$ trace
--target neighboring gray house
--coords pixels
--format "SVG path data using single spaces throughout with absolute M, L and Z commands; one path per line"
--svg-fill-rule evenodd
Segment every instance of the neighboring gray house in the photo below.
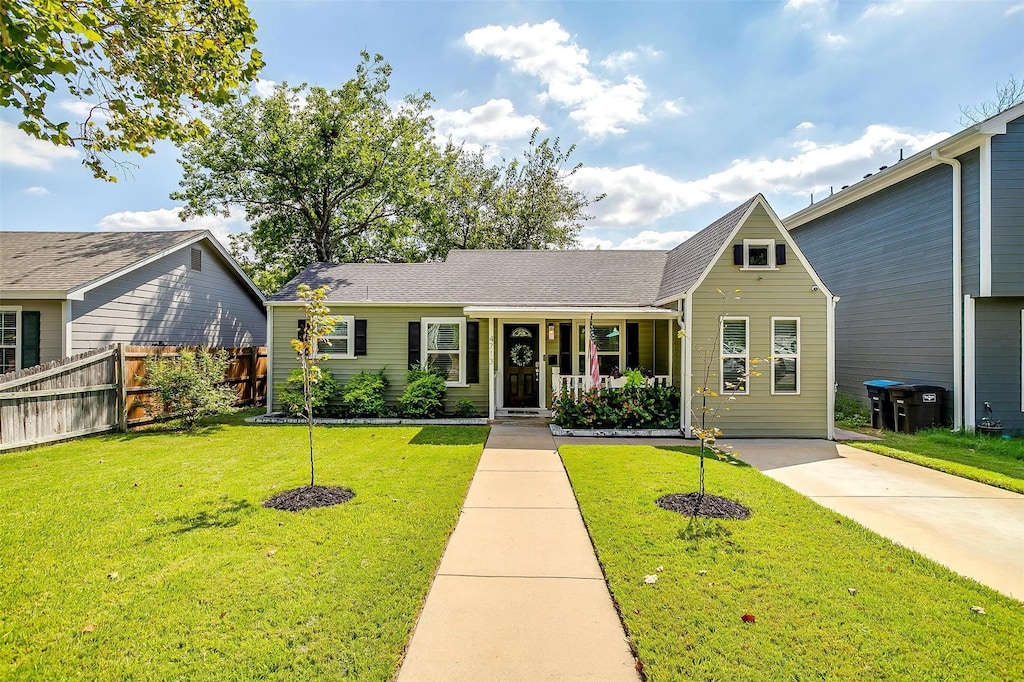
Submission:
M 0 232 L 0 373 L 50 361 L 117 342 L 139 345 L 205 345 L 226 347 L 264 345 L 266 336 L 265 298 L 208 230 L 184 230 L 151 232 Z
M 839 389 L 867 400 L 862 381 L 874 378 L 941 385 L 949 389 L 947 414 L 954 427 L 972 429 L 984 415 L 983 404 L 988 401 L 1008 432 L 1024 432 L 1024 123 L 1024 104 L 1019 104 L 787 217 L 783 222 L 824 282 L 842 299 L 836 311 L 836 366 Z

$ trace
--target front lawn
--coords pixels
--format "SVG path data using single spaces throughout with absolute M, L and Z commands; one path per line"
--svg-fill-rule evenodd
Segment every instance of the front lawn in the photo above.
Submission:
M 1020 603 L 964 578 L 820 506 L 748 466 L 708 461 L 708 493 L 733 498 L 753 510 L 750 521 L 696 521 L 659 508 L 654 503 L 662 494 L 697 490 L 697 460 L 689 447 L 609 446 L 562 446 L 560 451 L 603 568 L 649 680 L 913 679 L 1002 680 L 1018 678 L 1024 666 L 1024 649 L 1020 645 L 1024 611 Z M 644 583 L 647 575 L 657 576 L 655 584 Z M 973 613 L 972 606 L 984 608 L 986 615 Z
M 936 428 L 909 435 L 887 431 L 873 432 L 881 436 L 882 441 L 853 441 L 845 444 L 869 451 L 903 460 L 973 480 L 1024 494 L 1024 438 L 1005 439 L 975 433 L 951 432 L 947 429 Z
M 453 529 L 488 430 L 480 427 L 317 427 L 317 484 L 350 486 L 357 496 L 344 505 L 293 513 L 262 508 L 261 503 L 276 492 L 308 484 L 308 451 L 304 426 L 245 426 L 235 417 L 188 435 L 154 431 L 96 438 L 0 456 L 0 574 L 0 677 L 39 679 L 177 679 L 386 680 L 394 674 L 449 534 Z

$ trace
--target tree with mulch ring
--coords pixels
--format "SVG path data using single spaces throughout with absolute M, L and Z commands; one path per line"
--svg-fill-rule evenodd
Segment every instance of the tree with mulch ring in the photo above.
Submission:
M 750 518 L 751 512 L 747 507 L 729 498 L 697 492 L 677 493 L 663 495 L 656 500 L 656 504 L 663 509 L 681 514 L 686 516 L 734 520 L 746 520 Z
M 299 284 L 296 294 L 304 303 L 305 319 L 299 323 L 299 338 L 292 339 L 291 344 L 298 357 L 303 383 L 304 412 L 307 420 L 310 470 L 310 485 L 280 493 L 263 503 L 264 507 L 288 511 L 300 511 L 306 509 L 331 506 L 344 503 L 353 498 L 355 493 L 348 488 L 319 486 L 315 485 L 313 409 L 313 394 L 315 385 L 323 375 L 320 363 L 330 357 L 326 354 L 318 352 L 320 344 L 330 345 L 328 338 L 334 331 L 339 319 L 330 315 L 330 308 L 324 303 L 329 288 L 324 286 L 314 289 L 305 284 Z

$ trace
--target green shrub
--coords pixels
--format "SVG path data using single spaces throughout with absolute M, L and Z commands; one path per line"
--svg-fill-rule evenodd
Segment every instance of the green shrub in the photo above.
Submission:
M 292 370 L 286 383 L 276 385 L 276 392 L 282 404 L 282 410 L 289 416 L 305 416 L 302 370 L 297 368 Z M 311 385 L 311 391 L 313 416 L 330 416 L 334 412 L 328 405 L 329 400 L 338 392 L 339 384 L 329 371 L 321 369 L 319 379 Z
M 342 390 L 342 401 L 348 415 L 354 417 L 380 417 L 384 414 L 385 406 L 384 394 L 389 383 L 382 369 L 376 372 L 361 371 L 352 377 Z
M 476 408 L 474 404 L 471 400 L 463 398 L 456 401 L 453 407 L 455 416 L 463 418 L 470 418 L 478 416 Z
M 604 388 L 585 391 L 575 398 L 565 392 L 553 402 L 553 422 L 564 428 L 617 428 L 632 429 L 677 428 L 679 424 L 679 391 L 673 387 L 649 385 L 645 383 L 630 382 L 627 377 L 627 385 L 620 389 Z
M 862 427 L 870 424 L 870 408 L 861 403 L 853 396 L 847 393 L 841 392 L 837 392 L 835 400 L 834 412 L 835 418 L 835 423 L 840 426 L 849 428 Z
M 156 403 L 147 402 L 145 408 L 150 415 L 159 420 L 178 418 L 186 429 L 192 429 L 202 416 L 220 414 L 229 411 L 237 396 L 231 387 L 217 384 L 222 382 L 231 363 L 225 350 L 212 352 L 205 350 L 196 352 L 186 349 L 180 351 L 176 357 L 148 357 L 145 362 L 145 384 L 155 389 Z
M 423 365 L 410 370 L 407 374 L 407 381 L 405 390 L 399 400 L 400 408 L 403 416 L 410 418 L 433 418 L 443 416 L 447 389 L 445 381 L 445 374 L 435 369 Z

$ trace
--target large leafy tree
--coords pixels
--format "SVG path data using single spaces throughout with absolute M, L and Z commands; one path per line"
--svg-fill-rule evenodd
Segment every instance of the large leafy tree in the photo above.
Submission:
M 396 261 L 422 258 L 422 248 L 415 237 L 440 153 L 432 140 L 433 128 L 428 112 L 430 94 L 407 96 L 399 106 L 391 106 L 387 98 L 391 68 L 380 56 L 363 52 L 355 77 L 337 89 L 280 85 L 267 97 L 251 96 L 210 112 L 212 134 L 183 146 L 181 190 L 171 197 L 186 202 L 181 218 L 214 213 L 226 214 L 242 206 L 252 228 L 235 239 L 235 252 L 264 288 L 274 289 L 313 261 L 355 262 Z
M 254 49 L 256 25 L 242 0 L 4 0 L 0 14 L 0 105 L 20 110 L 22 131 L 58 145 L 81 147 L 85 153 L 84 163 L 99 179 L 116 180 L 106 165 L 117 152 L 151 154 L 156 140 L 165 139 L 180 143 L 203 136 L 207 126 L 191 114 L 197 103 L 224 104 L 234 96 L 234 91 L 254 80 L 263 63 L 260 53 Z M 76 126 L 55 112 L 49 96 L 62 90 L 90 105 Z

